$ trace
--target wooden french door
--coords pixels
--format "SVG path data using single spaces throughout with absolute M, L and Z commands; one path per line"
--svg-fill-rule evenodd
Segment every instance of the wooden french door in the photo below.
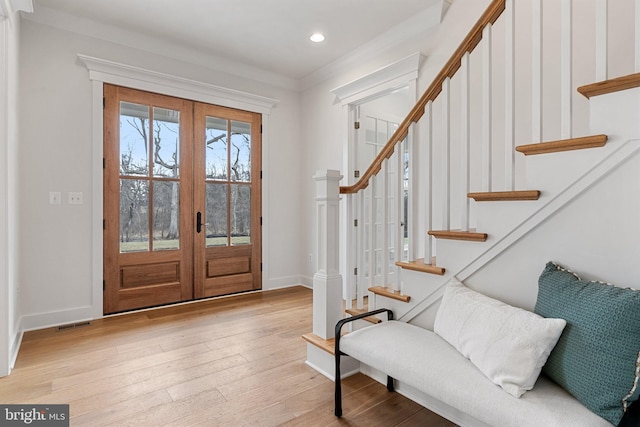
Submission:
M 195 154 L 194 204 L 196 212 L 195 259 L 195 292 L 198 297 L 208 297 L 261 288 L 261 175 L 260 159 L 261 155 L 261 118 L 259 114 L 200 103 L 195 103 Z
M 186 100 L 104 84 L 104 314 L 261 288 L 260 172 L 261 142 L 259 114 L 203 104 Z

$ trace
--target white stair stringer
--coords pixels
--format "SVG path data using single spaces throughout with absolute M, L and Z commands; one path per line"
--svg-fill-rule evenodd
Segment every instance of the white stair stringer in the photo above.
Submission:
M 430 289 L 429 293 L 402 313 L 398 313 L 397 318 L 403 321 L 410 322 L 438 303 L 441 298 L 444 287 L 453 275 L 463 282 L 487 266 L 495 259 L 569 204 L 578 198 L 602 180 L 617 170 L 640 152 L 640 139 L 632 139 L 625 142 L 613 141 L 618 147 L 562 191 L 548 200 L 512 230 L 496 241 L 476 257 L 468 260 L 465 266 L 458 269 L 448 271 L 446 275 L 439 277 L 439 281 Z M 532 303 L 530 294 L 526 302 L 514 305 L 527 305 L 530 309 L 535 302 L 535 295 Z M 588 230 L 585 230 L 583 246 L 589 245 Z M 472 242 L 458 242 L 458 244 L 474 245 L 478 243 Z M 439 260 L 439 264 L 446 264 L 447 260 Z M 531 291 L 532 294 L 537 294 L 537 287 Z M 542 271 L 544 265 L 536 266 Z M 509 300 L 509 295 L 500 299 Z M 406 293 L 412 293 L 411 289 Z

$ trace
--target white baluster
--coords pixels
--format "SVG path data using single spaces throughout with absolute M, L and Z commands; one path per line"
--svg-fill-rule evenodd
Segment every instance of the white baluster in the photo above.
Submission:
M 403 145 L 401 142 L 396 145 L 395 151 L 396 169 L 396 197 L 395 209 L 396 221 L 395 225 L 396 229 L 395 238 L 395 247 L 394 251 L 395 255 L 395 262 L 404 261 L 403 226 L 404 218 L 403 214 L 404 198 L 404 166 Z M 400 267 L 396 266 L 395 273 L 396 282 L 399 283 L 400 271 Z
M 345 197 L 348 222 L 347 227 L 348 232 L 347 241 L 347 246 L 346 250 L 348 255 L 346 260 L 347 264 L 344 296 L 346 309 L 352 309 L 352 300 L 354 292 L 357 297 L 356 278 L 354 270 L 356 266 L 357 248 L 356 242 L 357 238 L 357 229 L 354 225 L 354 221 L 356 221 L 357 215 L 354 204 L 354 195 L 349 194 Z
M 531 101 L 532 105 L 531 118 L 532 143 L 542 142 L 542 4 L 541 0 L 533 0 L 532 5 L 532 83 Z
M 607 80 L 608 76 L 607 58 L 608 56 L 608 0 L 596 0 L 595 9 L 596 22 L 595 24 L 596 40 L 595 44 L 596 54 L 596 81 L 600 81 Z
M 640 72 L 640 0 L 635 0 L 635 40 L 634 45 L 635 61 L 635 65 L 634 70 L 636 73 Z
M 423 194 L 426 203 L 425 210 L 425 220 L 427 232 L 432 229 L 433 205 L 433 104 L 430 100 L 425 107 L 425 117 L 422 118 L 426 121 L 426 155 L 424 159 L 424 163 L 426 170 L 426 190 Z M 425 264 L 431 264 L 433 255 L 432 246 L 432 237 L 425 232 Z
M 443 183 L 442 187 L 443 191 L 442 212 L 442 226 L 443 230 L 449 230 L 450 226 L 450 138 L 451 131 L 450 126 L 450 118 L 451 114 L 450 107 L 450 77 L 444 79 L 441 95 L 442 99 L 442 142 L 443 146 L 442 151 L 442 177 Z
M 572 0 L 562 0 L 561 9 L 561 95 L 561 139 L 569 139 L 572 135 L 572 97 L 574 90 L 572 83 Z
M 377 242 L 376 235 L 376 184 L 375 175 L 370 180 L 369 189 L 370 187 L 369 214 L 370 218 L 369 239 L 369 262 L 368 266 L 369 272 L 369 287 L 377 286 L 375 281 L 376 273 L 375 269 L 376 265 L 376 246 Z
M 503 18 L 505 22 L 505 176 L 506 190 L 515 190 L 515 59 L 515 0 L 506 0 Z
M 357 299 L 357 308 L 361 310 L 364 306 L 364 296 L 366 292 L 365 279 L 365 243 L 364 245 L 366 228 L 365 225 L 365 190 L 358 191 L 358 202 L 357 200 L 359 216 L 358 218 L 357 237 L 357 287 L 356 291 Z
M 389 243 L 388 239 L 389 217 L 389 160 L 384 158 L 382 165 L 382 172 L 381 176 L 382 180 L 382 194 L 381 203 L 382 207 L 381 230 L 382 235 L 381 240 L 382 276 L 382 282 L 383 286 L 388 286 L 389 282 Z
M 482 185 L 483 191 L 492 191 L 492 99 L 492 62 L 491 58 L 492 54 L 492 26 L 489 24 L 483 28 L 483 46 L 482 55 L 483 59 L 482 112 L 483 116 L 482 123 Z
M 418 231 L 418 227 L 415 215 L 416 200 L 418 199 L 415 189 L 415 174 L 416 170 L 415 163 L 416 158 L 414 148 L 416 144 L 414 142 L 414 124 L 412 123 L 409 127 L 407 136 L 404 143 L 408 158 L 408 199 L 407 208 L 408 252 L 408 257 L 410 261 L 416 260 L 416 244 Z
M 466 52 L 462 58 L 461 67 L 459 71 L 461 80 L 461 115 L 460 119 L 461 133 L 461 189 L 460 193 L 461 207 L 461 231 L 468 231 L 469 227 L 469 210 L 470 204 L 467 195 L 469 191 L 469 174 L 470 125 L 470 53 Z

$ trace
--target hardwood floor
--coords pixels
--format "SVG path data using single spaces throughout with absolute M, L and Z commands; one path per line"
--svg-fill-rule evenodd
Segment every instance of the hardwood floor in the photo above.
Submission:
M 344 380 L 344 417 L 340 419 L 333 417 L 333 383 L 306 365 L 306 344 L 300 336 L 311 330 L 311 291 L 301 287 L 230 297 L 100 319 L 87 326 L 61 330 L 56 328 L 26 333 L 15 368 L 10 377 L 0 378 L 0 404 L 70 404 L 71 426 L 324 426 L 455 426 L 449 422 L 398 394 L 387 392 L 384 386 L 360 374 Z

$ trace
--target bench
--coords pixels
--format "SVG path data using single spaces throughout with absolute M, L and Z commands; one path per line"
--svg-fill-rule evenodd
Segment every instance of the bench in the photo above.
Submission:
M 640 292 L 603 283 L 582 281 L 574 274 L 553 263 L 548 263 L 540 278 L 535 313 L 508 305 L 471 290 L 455 279 L 446 287 L 435 321 L 434 331 L 396 320 L 390 309 L 379 309 L 340 320 L 335 326 L 335 416 L 342 417 L 341 375 L 340 364 L 342 356 L 349 356 L 387 376 L 387 390 L 394 391 L 394 381 L 409 387 L 407 393 L 416 396 L 415 390 L 423 394 L 416 399 L 428 408 L 463 425 L 477 426 L 534 427 L 544 426 L 583 427 L 640 426 L 638 399 L 640 384 Z M 360 319 L 386 314 L 387 320 L 343 335 L 343 326 Z
M 387 374 L 387 389 L 394 392 L 394 379 L 410 386 L 474 418 L 479 426 L 500 426 L 537 427 L 542 426 L 573 427 L 611 427 L 610 423 L 590 411 L 560 387 L 547 378 L 540 377 L 534 389 L 527 392 L 519 399 L 513 397 L 491 382 L 467 359 L 454 348 L 432 331 L 403 322 L 392 320 L 391 310 L 381 309 L 340 320 L 336 327 L 336 349 L 335 416 L 342 416 L 340 373 L 340 355 L 348 355 L 370 367 Z M 355 331 L 340 337 L 341 329 L 347 322 L 386 312 L 390 320 Z

